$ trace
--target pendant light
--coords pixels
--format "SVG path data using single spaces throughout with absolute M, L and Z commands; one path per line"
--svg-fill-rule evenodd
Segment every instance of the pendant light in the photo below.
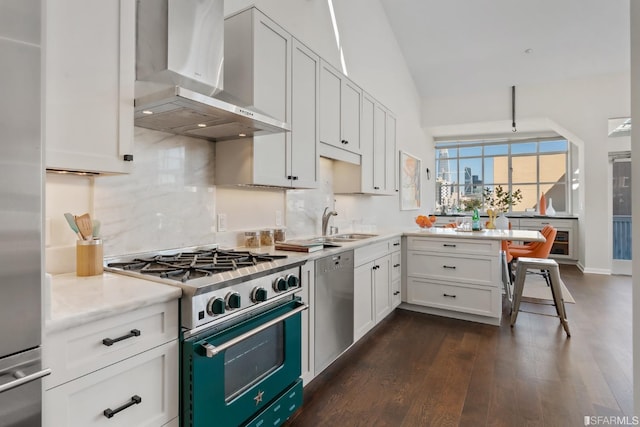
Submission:
M 513 86 L 512 87 L 512 132 L 517 132 L 515 117 L 515 105 L 516 89 L 515 85 Z

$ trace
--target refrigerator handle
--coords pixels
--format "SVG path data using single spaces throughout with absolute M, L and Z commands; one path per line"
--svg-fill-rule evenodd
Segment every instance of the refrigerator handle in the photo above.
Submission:
M 5 392 L 30 382 L 34 381 L 43 377 L 51 374 L 51 368 L 47 368 L 40 371 L 25 376 L 21 376 L 22 372 L 18 370 L 13 373 L 14 377 L 18 377 L 16 380 L 0 385 L 0 393 Z

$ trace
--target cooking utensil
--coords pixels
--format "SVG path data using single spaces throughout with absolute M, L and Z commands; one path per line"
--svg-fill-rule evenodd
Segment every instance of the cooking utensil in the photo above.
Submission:
M 80 240 L 84 240 L 83 237 L 79 231 L 75 221 L 75 217 L 70 213 L 66 212 L 68 213 L 64 213 L 64 216 L 68 223 L 71 229 L 75 232 L 79 239 Z
M 93 236 L 93 227 L 90 215 L 87 213 L 83 214 L 83 215 L 75 217 L 75 222 L 78 228 L 78 229 L 84 240 L 92 240 Z

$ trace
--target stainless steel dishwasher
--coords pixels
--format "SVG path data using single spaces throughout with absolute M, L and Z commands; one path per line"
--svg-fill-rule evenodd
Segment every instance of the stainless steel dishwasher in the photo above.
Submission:
M 315 312 L 314 326 L 315 338 L 314 368 L 316 374 L 322 371 L 353 343 L 354 301 L 354 252 L 351 250 L 319 259 L 315 261 L 315 298 L 314 302 Z

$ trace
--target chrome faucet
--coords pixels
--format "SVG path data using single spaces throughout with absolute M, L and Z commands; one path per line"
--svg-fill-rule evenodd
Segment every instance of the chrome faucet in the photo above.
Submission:
M 327 206 L 324 210 L 322 218 L 322 235 L 325 236 L 327 235 L 327 229 L 330 217 L 338 215 L 339 214 L 335 211 L 331 211 L 327 212 L 329 208 Z

